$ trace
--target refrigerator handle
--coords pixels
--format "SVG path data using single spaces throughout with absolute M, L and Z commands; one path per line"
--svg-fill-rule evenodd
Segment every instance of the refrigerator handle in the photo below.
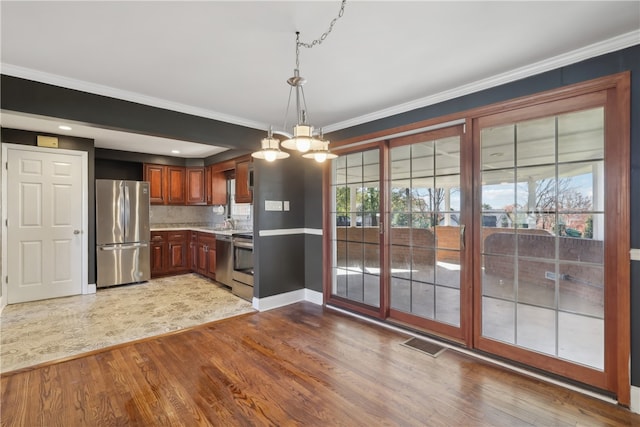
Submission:
M 100 246 L 99 249 L 101 251 L 111 251 L 128 249 L 145 248 L 149 245 L 145 243 L 135 243 L 133 244 L 122 245 L 106 246 Z
M 129 187 L 127 183 L 123 183 L 124 187 L 124 212 L 123 225 L 124 225 L 123 229 L 125 232 L 125 241 L 127 238 L 128 224 L 130 212 L 130 200 Z

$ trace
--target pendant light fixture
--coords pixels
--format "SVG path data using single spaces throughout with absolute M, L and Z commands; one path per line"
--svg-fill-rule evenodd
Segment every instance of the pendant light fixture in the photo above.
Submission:
M 256 152 L 252 153 L 252 157 L 265 160 L 271 162 L 275 161 L 277 159 L 281 159 L 288 158 L 291 154 L 281 151 L 279 148 L 279 140 L 273 137 L 272 128 L 270 127 L 267 137 L 262 139 L 261 144 L 261 150 Z
M 289 138 L 281 142 L 282 147 L 289 150 L 296 150 L 302 153 L 304 158 L 314 159 L 318 162 L 323 162 L 327 159 L 335 158 L 338 156 L 328 151 L 329 141 L 323 139 L 321 132 L 319 139 L 314 135 L 314 127 L 307 123 L 307 109 L 303 86 L 306 82 L 305 78 L 299 75 L 299 61 L 300 47 L 311 48 L 322 43 L 332 30 L 336 21 L 343 16 L 346 0 L 342 0 L 339 14 L 331 22 L 328 29 L 319 39 L 315 39 L 310 43 L 300 42 L 300 33 L 296 31 L 296 66 L 294 70 L 294 75 L 286 81 L 290 86 L 289 97 L 285 117 L 285 124 L 282 128 L 286 129 L 286 121 L 291 103 L 292 93 L 295 89 L 296 126 L 293 126 L 293 135 L 283 132 L 276 132 Z M 279 150 L 280 141 L 272 136 L 273 132 L 270 127 L 268 137 L 262 140 L 262 147 L 260 151 L 252 153 L 252 157 L 272 161 L 276 159 L 289 157 L 288 153 Z
M 330 152 L 328 148 L 329 144 L 329 141 L 324 139 L 322 134 L 322 130 L 320 130 L 320 136 L 318 142 L 313 149 L 303 154 L 302 153 L 302 157 L 316 160 L 316 162 L 321 163 L 327 160 L 333 159 L 339 157 L 335 154 Z

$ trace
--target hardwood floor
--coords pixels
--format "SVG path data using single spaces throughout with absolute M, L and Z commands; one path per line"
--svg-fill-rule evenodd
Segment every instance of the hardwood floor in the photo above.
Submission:
M 298 303 L 284 308 L 227 319 L 182 332 L 121 346 L 72 360 L 33 369 L 4 374 L 1 378 L 1 426 L 206 426 L 267 425 L 336 426 L 381 425 L 422 426 L 576 426 L 609 426 L 640 425 L 640 417 L 623 408 L 478 361 L 449 349 L 435 358 L 400 345 L 408 336 L 308 303 Z

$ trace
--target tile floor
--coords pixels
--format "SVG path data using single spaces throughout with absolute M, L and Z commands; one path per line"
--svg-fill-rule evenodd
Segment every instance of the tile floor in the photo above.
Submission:
M 5 306 L 0 317 L 0 372 L 6 372 L 138 339 L 161 334 L 237 315 L 254 311 L 250 303 L 235 296 L 226 288 L 213 281 L 194 274 L 155 279 L 145 283 L 101 289 L 96 294 L 75 296 Z

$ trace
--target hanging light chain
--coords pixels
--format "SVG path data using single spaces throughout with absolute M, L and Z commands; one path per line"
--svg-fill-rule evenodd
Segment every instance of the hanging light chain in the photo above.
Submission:
M 328 29 L 322 34 L 320 38 L 314 40 L 310 43 L 308 43 L 297 41 L 297 53 L 300 46 L 307 48 L 311 48 L 322 43 L 332 31 L 335 24 L 339 19 L 343 16 L 346 3 L 347 0 L 342 0 L 340 10 L 337 17 L 336 17 L 331 21 Z

